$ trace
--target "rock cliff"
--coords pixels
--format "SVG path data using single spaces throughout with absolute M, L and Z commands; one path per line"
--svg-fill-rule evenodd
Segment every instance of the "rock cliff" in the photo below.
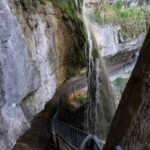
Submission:
M 93 24 L 89 25 L 87 14 L 82 14 L 82 1 L 61 0 L 49 0 L 51 1 L 41 0 L 37 1 L 31 0 L 0 0 L 0 150 L 9 150 L 13 148 L 15 150 L 22 149 L 27 150 L 32 149 L 37 150 L 47 150 L 50 146 L 50 142 L 49 121 L 55 112 L 57 103 L 62 96 L 65 101 L 72 92 L 72 87 L 75 81 L 65 82 L 69 79 L 80 72 L 81 68 L 87 66 L 88 86 L 88 99 L 85 105 L 79 109 L 79 114 L 83 112 L 83 120 L 83 128 L 96 135 L 101 139 L 105 139 L 109 129 L 112 118 L 116 108 L 115 99 L 107 75 L 102 57 L 110 57 L 116 54 L 120 51 L 138 50 L 141 46 L 143 37 L 142 33 L 141 35 L 129 41 L 124 41 L 120 33 L 120 26 L 108 25 L 102 26 Z M 119 126 L 118 122 L 114 118 L 114 123 L 111 128 L 112 129 L 108 137 L 108 142 L 110 147 L 116 146 L 109 141 L 112 135 L 114 130 L 118 136 L 113 142 L 116 144 L 120 144 L 127 150 L 125 142 L 130 142 L 128 137 L 134 134 L 133 127 L 130 126 L 130 123 L 137 128 L 133 120 L 139 123 L 142 119 L 133 114 L 133 104 L 131 100 L 126 102 L 126 96 L 124 93 L 120 107 L 116 114 L 124 116 L 126 109 L 129 116 L 127 119 L 126 127 L 120 127 L 116 132 L 115 122 Z M 134 71 L 133 75 L 136 79 L 140 79 L 141 83 L 144 83 L 143 87 L 145 92 L 147 92 L 148 81 L 147 72 L 149 68 L 142 74 L 146 75 L 143 81 L 139 73 L 145 69 L 145 65 L 149 60 L 142 61 L 146 56 L 148 47 L 144 46 L 138 65 L 141 63 L 143 67 Z M 145 98 L 139 99 L 135 105 L 138 113 L 140 113 L 139 109 L 148 112 L 148 95 L 146 93 Z M 85 76 L 78 81 L 80 86 L 86 82 Z M 124 91 L 132 95 L 130 91 L 132 86 L 131 79 L 129 88 Z M 139 136 L 142 138 L 140 134 L 133 135 L 133 143 L 135 143 L 134 138 Z M 146 123 L 141 129 L 149 130 Z M 131 149 L 136 148 L 136 144 L 130 144 Z M 130 110 L 127 107 L 124 111 L 122 108 L 126 103 Z M 141 4 L 141 1 L 132 1 L 135 3 Z M 145 103 L 140 108 L 138 103 Z M 85 4 L 83 8 L 83 13 L 85 13 Z M 137 87 L 141 90 L 137 81 Z M 146 40 L 145 45 L 150 41 Z M 13 147 L 18 138 L 17 144 Z M 142 133 L 139 129 L 137 133 Z M 141 148 L 144 145 L 140 144 Z M 118 139 L 119 136 L 122 140 Z M 124 123 L 121 118 L 120 120 Z
M 16 19 L 12 14 L 9 8 L 6 0 L 1 0 L 0 3 L 0 58 L 0 62 L 1 66 L 0 71 L 0 83 L 1 81 L 0 90 L 0 128 L 0 150 L 6 150 L 10 149 L 15 142 L 15 141 L 20 135 L 23 132 L 30 126 L 24 110 L 22 108 L 22 104 L 26 98 L 28 96 L 35 93 L 35 92 L 40 86 L 40 81 L 39 72 L 37 66 L 33 62 L 29 56 L 26 45 L 24 36 L 18 23 Z
M 79 4 L 63 1 L 64 5 L 70 8 L 69 13 L 65 7 L 60 6 L 55 3 L 48 2 L 44 5 L 29 0 L 27 1 L 20 1 L 18 0 L 14 1 L 0 0 L 0 65 L 0 94 L 0 143 L 0 150 L 8 150 L 12 148 L 16 141 L 30 126 L 30 124 L 35 115 L 43 110 L 46 103 L 51 100 L 56 91 L 57 87 L 62 85 L 67 80 L 78 72 L 85 64 L 84 50 L 85 46 L 85 32 L 80 13 L 81 12 Z
M 127 52 L 140 50 L 141 47 L 143 43 L 143 39 L 145 38 L 144 34 L 139 35 L 137 38 L 131 38 L 130 41 L 125 41 L 121 35 L 120 33 L 121 27 L 120 25 L 116 26 L 110 25 L 106 25 L 102 26 L 96 23 L 93 23 L 91 24 L 93 33 L 95 36 L 98 46 L 101 47 L 101 53 L 102 57 L 110 57 L 118 53 L 123 52 Z

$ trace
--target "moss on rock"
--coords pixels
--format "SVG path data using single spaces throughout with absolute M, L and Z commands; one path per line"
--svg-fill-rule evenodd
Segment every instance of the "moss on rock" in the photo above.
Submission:
M 80 70 L 80 68 L 85 67 L 85 48 L 86 38 L 86 34 L 83 22 L 81 18 L 81 9 L 82 1 L 78 0 L 78 7 L 75 2 L 76 1 L 68 0 L 50 0 L 51 2 L 59 8 L 61 9 L 63 15 L 62 16 L 62 20 L 64 21 L 70 35 L 70 40 L 68 41 L 70 46 L 70 47 L 67 51 L 66 55 L 66 59 L 67 71 L 68 78 L 69 78 L 76 74 L 76 71 Z
M 79 0 L 77 1 L 78 5 L 74 0 L 15 0 L 15 3 L 20 3 L 24 9 L 24 12 L 27 13 L 34 13 L 38 7 L 44 7 L 40 4 L 48 5 L 48 1 L 51 2 L 56 9 L 59 9 L 58 14 L 56 11 L 56 17 L 60 19 L 63 25 L 62 25 L 66 33 L 64 33 L 64 38 L 66 38 L 66 45 L 67 51 L 66 49 L 65 59 L 64 63 L 67 74 L 66 72 L 67 79 L 77 74 L 82 67 L 85 67 L 85 51 L 86 37 L 86 33 L 84 25 L 82 20 L 81 13 L 82 7 L 81 9 L 82 4 L 82 0 Z M 64 26 L 65 23 L 65 28 Z

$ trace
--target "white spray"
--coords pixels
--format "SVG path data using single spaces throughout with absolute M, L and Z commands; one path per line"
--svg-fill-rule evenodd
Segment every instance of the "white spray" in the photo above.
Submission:
M 82 11 L 83 15 L 83 18 L 87 33 L 88 42 L 89 46 L 89 59 L 93 58 L 92 57 L 92 48 L 93 48 L 91 36 L 90 26 L 88 18 L 86 14 L 87 14 L 86 11 L 86 5 L 85 7 L 86 2 L 85 1 L 87 0 L 83 0 L 83 13 Z M 86 51 L 86 53 L 87 53 L 87 52 Z

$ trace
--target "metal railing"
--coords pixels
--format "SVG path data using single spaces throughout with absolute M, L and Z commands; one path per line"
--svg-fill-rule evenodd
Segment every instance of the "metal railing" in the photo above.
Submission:
M 58 105 L 58 108 L 53 118 L 50 122 L 50 128 L 53 135 L 54 133 L 57 139 L 58 137 L 73 149 L 76 150 L 102 150 L 101 146 L 98 141 L 95 135 L 94 137 L 93 135 L 86 132 L 77 128 L 71 126 L 62 122 L 57 120 L 58 116 L 59 113 L 62 105 L 62 101 L 61 99 Z M 122 150 L 122 149 L 119 145 L 114 148 L 117 150 Z
M 88 135 L 89 134 L 81 130 L 68 125 L 55 119 L 52 119 L 51 122 L 51 131 L 53 131 L 56 135 L 57 136 L 64 140 L 64 141 L 74 149 L 79 149 L 82 142 Z
M 57 107 L 57 110 L 53 118 L 53 119 L 57 119 L 57 118 L 62 106 L 62 99 L 60 99 Z
M 55 134 L 57 138 L 58 137 L 62 139 L 60 140 L 62 140 L 75 150 L 84 150 L 85 148 L 89 150 L 93 147 L 92 150 L 102 150 L 100 144 L 97 142 L 96 137 L 88 133 L 77 128 L 73 127 L 58 120 L 57 120 L 59 113 L 61 109 L 62 104 L 62 100 L 60 99 L 57 110 L 53 118 L 52 120 L 51 118 L 50 124 L 51 132 Z
M 64 123 L 59 121 L 55 119 L 52 119 L 51 122 L 51 131 L 55 133 L 57 138 L 58 137 L 60 138 L 67 143 L 72 149 L 77 150 L 102 150 L 101 146 L 98 141 L 96 137 L 81 130 Z M 117 150 L 123 150 L 119 145 L 114 148 Z

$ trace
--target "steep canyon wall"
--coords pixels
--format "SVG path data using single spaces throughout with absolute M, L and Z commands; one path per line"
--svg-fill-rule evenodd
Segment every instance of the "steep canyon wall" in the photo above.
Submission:
M 43 110 L 46 103 L 51 100 L 56 91 L 56 89 L 72 76 L 78 73 L 85 64 L 84 58 L 85 40 L 85 33 L 83 24 L 80 16 L 80 6 L 79 4 L 63 1 L 71 8 L 68 13 L 65 8 L 58 6 L 57 4 L 48 2 L 44 5 L 37 3 L 31 3 L 31 1 L 14 1 L 0 0 L 0 46 L 1 56 L 0 60 L 1 68 L 1 76 L 0 83 L 1 81 L 0 92 L 1 90 L 0 99 L 0 147 L 1 150 L 8 150 L 12 148 L 16 141 L 30 126 L 30 124 L 36 114 Z

